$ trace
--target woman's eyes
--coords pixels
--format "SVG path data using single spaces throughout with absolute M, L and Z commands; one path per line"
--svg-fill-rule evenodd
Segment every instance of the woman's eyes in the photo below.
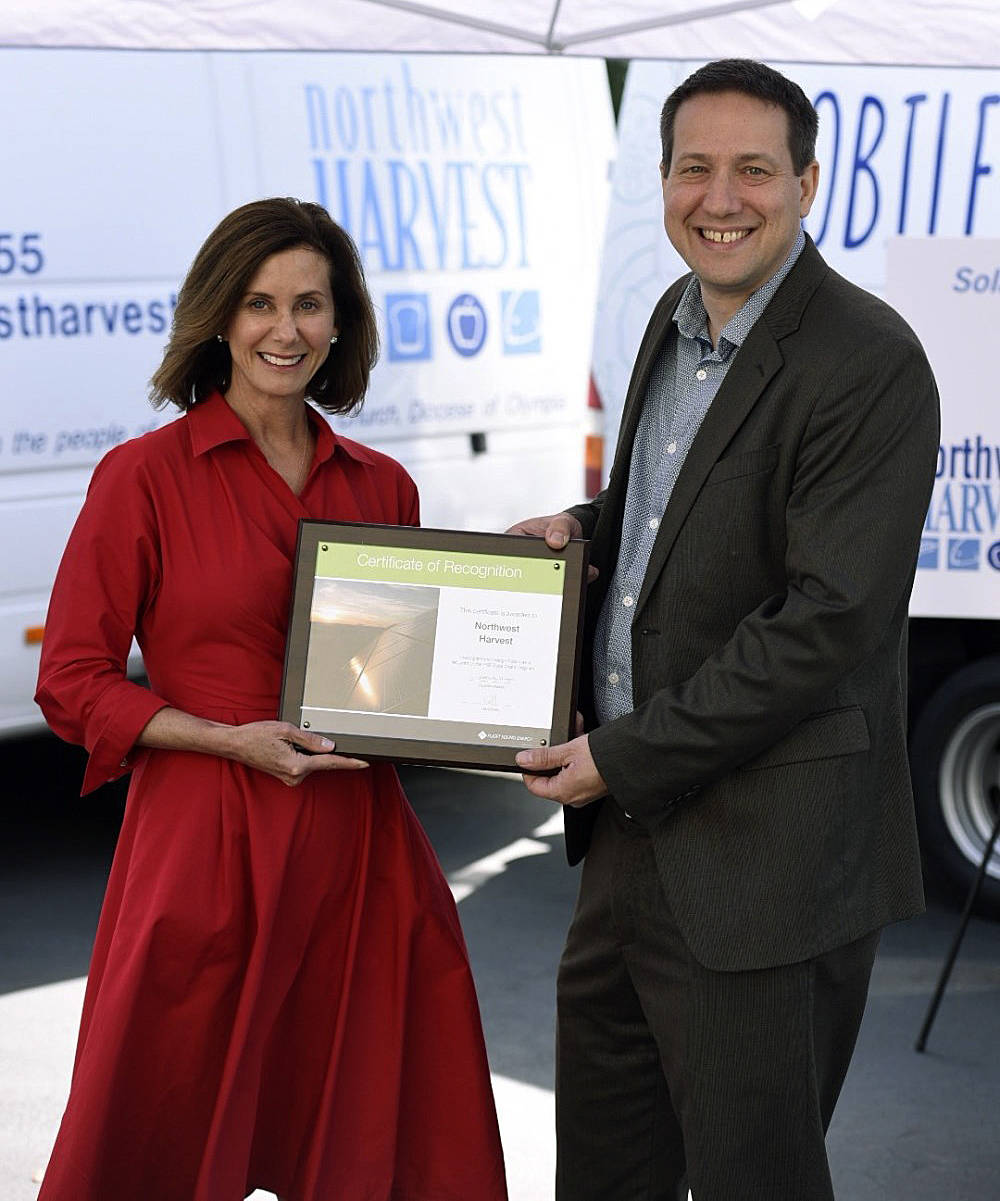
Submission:
M 269 302 L 265 299 L 260 297 L 254 297 L 248 301 L 247 307 L 254 312 L 265 312 L 271 307 Z M 297 307 L 301 310 L 308 312 L 318 311 L 321 307 L 320 303 L 316 299 L 306 298 L 299 302 Z

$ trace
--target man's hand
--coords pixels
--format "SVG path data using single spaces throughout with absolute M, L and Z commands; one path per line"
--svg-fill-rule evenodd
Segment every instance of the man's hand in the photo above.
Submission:
M 607 794 L 607 788 L 591 756 L 588 737 L 583 735 L 567 743 L 548 748 L 537 748 L 517 753 L 516 762 L 525 772 L 523 779 L 525 786 L 535 795 L 571 807 L 582 807 Z M 554 775 L 546 776 L 530 773 L 558 769 Z
M 579 539 L 583 537 L 583 531 L 580 522 L 568 513 L 562 513 L 532 518 L 519 522 L 508 529 L 507 533 L 544 538 L 548 546 L 554 550 L 562 550 L 570 539 Z M 599 573 L 596 567 L 589 565 L 587 583 L 592 583 Z
M 582 538 L 582 527 L 577 519 L 566 512 L 551 515 L 532 518 L 519 522 L 505 532 L 543 538 L 552 549 L 559 550 L 565 547 L 570 538 Z

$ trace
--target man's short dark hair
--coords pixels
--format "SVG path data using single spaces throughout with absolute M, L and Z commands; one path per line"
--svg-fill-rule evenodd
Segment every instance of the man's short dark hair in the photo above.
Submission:
M 723 59 L 708 63 L 689 76 L 668 97 L 662 109 L 660 126 L 664 173 L 669 169 L 673 145 L 674 124 L 677 112 L 682 103 L 696 95 L 735 92 L 750 96 L 783 109 L 787 115 L 789 148 L 795 172 L 801 175 L 814 159 L 818 122 L 817 112 L 800 86 L 768 66 L 751 59 Z

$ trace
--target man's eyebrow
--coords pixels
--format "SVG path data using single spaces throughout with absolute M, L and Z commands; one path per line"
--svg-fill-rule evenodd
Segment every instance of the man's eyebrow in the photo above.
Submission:
M 770 153 L 763 151 L 746 151 L 736 155 L 736 162 L 760 161 L 777 162 L 776 158 Z M 683 161 L 687 160 L 698 161 L 710 161 L 717 156 L 705 151 L 691 150 L 673 156 L 673 161 Z

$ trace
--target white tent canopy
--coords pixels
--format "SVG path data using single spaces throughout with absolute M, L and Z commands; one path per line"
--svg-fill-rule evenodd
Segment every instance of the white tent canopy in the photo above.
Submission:
M 618 0 L 451 0 L 450 4 L 429 0 L 47 0 L 0 0 L 0 46 L 91 47 L 150 49 L 354 50 L 570 54 L 630 58 L 705 59 L 737 55 L 780 61 L 974 66 L 1000 66 L 1000 0 Z

